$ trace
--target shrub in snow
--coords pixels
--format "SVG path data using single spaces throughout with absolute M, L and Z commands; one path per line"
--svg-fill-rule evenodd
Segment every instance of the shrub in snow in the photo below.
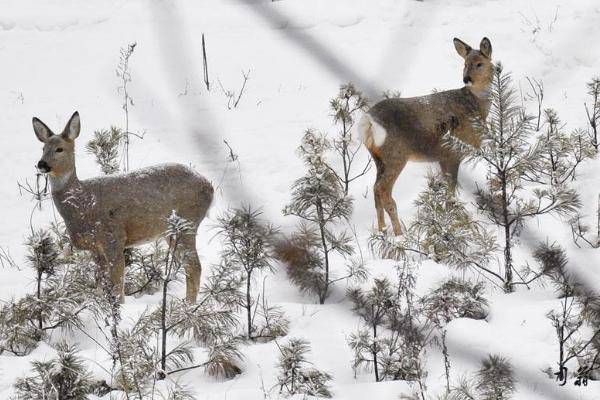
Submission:
M 446 342 L 446 327 L 449 322 L 457 318 L 461 318 L 484 319 L 487 315 L 487 300 L 483 297 L 484 285 L 481 283 L 474 283 L 467 281 L 463 281 L 455 278 L 451 278 L 433 290 L 420 300 L 422 305 L 421 311 L 435 326 L 441 333 L 441 345 L 444 358 L 444 362 L 446 382 L 446 392 L 450 393 L 450 362 L 448 350 Z
M 497 249 L 495 236 L 471 216 L 464 203 L 457 198 L 448 180 L 439 175 L 429 173 L 427 177 L 427 187 L 418 197 L 415 203 L 416 209 L 416 217 L 409 225 L 401 237 L 393 237 L 380 233 L 375 233 L 371 236 L 370 245 L 373 251 L 384 258 L 391 258 L 400 261 L 412 256 L 418 258 L 425 257 L 459 270 L 474 269 L 501 283 L 505 278 L 492 270 L 489 266 Z
M 16 399 L 23 400 L 87 400 L 89 395 L 95 390 L 95 384 L 79 355 L 76 347 L 63 344 L 59 344 L 57 350 L 57 357 L 47 361 L 32 361 L 32 374 L 24 378 L 19 378 L 15 384 Z
M 304 291 L 317 294 L 320 304 L 324 303 L 329 294 L 330 288 L 334 283 L 351 278 L 364 278 L 365 272 L 362 264 L 350 263 L 346 274 L 340 277 L 334 276 L 331 270 L 331 255 L 337 253 L 345 257 L 352 255 L 354 250 L 350 243 L 351 239 L 344 230 L 335 229 L 338 224 L 349 219 L 352 212 L 352 199 L 345 194 L 335 174 L 326 163 L 325 151 L 331 146 L 325 137 L 312 130 L 307 130 L 302 140 L 299 152 L 307 168 L 307 174 L 294 182 L 292 196 L 292 201 L 283 210 L 284 215 L 298 216 L 304 222 L 300 226 L 298 233 L 289 240 L 280 243 L 278 253 L 284 255 L 294 255 L 304 252 L 300 257 L 294 257 L 293 261 L 306 260 L 306 264 L 287 263 L 289 278 Z M 294 250 L 286 250 L 285 246 L 294 246 Z
M 365 328 L 356 333 L 349 336 L 348 343 L 354 353 L 353 369 L 356 371 L 361 368 L 372 368 L 376 382 L 387 380 L 417 380 L 412 359 L 407 353 L 409 343 L 403 335 L 403 330 L 391 329 L 391 322 L 398 320 L 397 315 L 401 312 L 396 291 L 388 279 L 375 279 L 373 287 L 369 290 L 355 289 L 350 290 L 348 296 L 352 302 L 354 312 L 360 316 Z
M 357 154 L 360 150 L 362 146 L 360 140 L 355 140 L 352 136 L 352 130 L 357 114 L 362 114 L 368 107 L 368 99 L 351 83 L 341 85 L 337 96 L 330 100 L 330 107 L 334 122 L 339 125 L 338 135 L 333 139 L 333 148 L 341 159 L 342 169 L 339 173 L 333 170 L 344 190 L 344 194 L 347 195 L 350 183 L 362 176 L 370 169 L 372 160 L 370 158 L 360 172 L 353 173 L 353 165 Z
M 310 351 L 310 343 L 304 339 L 292 338 L 286 344 L 278 345 L 280 353 L 277 365 L 279 374 L 277 379 L 279 383 L 280 393 L 291 396 L 297 394 L 303 394 L 318 397 L 332 398 L 332 394 L 329 387 L 329 382 L 333 379 L 330 374 L 308 366 L 310 364 L 305 357 Z
M 584 217 L 578 212 L 570 221 L 573 240 L 577 247 L 581 247 L 583 242 L 593 248 L 597 248 L 600 247 L 600 196 L 599 194 L 597 205 L 595 219 L 595 225 L 594 230 L 584 221 Z
M 578 195 L 573 189 L 553 177 L 550 182 L 541 182 L 553 174 L 552 153 L 560 141 L 559 135 L 549 134 L 544 139 L 532 143 L 533 135 L 532 119 L 517 102 L 510 75 L 504 73 L 499 64 L 495 70 L 490 96 L 491 106 L 487 121 L 475 120 L 475 127 L 480 130 L 481 143 L 479 147 L 470 145 L 448 135 L 449 143 L 458 151 L 466 155 L 466 161 L 482 161 L 488 169 L 486 186 L 478 189 L 476 193 L 477 207 L 494 224 L 500 227 L 503 232 L 501 239 L 504 257 L 504 287 L 507 292 L 513 291 L 513 248 L 525 222 L 529 218 L 549 213 L 562 216 L 572 215 L 580 204 Z M 527 181 L 539 184 L 531 188 L 524 186 Z M 561 170 L 561 174 L 569 173 Z
M 263 271 L 272 271 L 271 261 L 272 241 L 275 231 L 273 227 L 260 219 L 261 212 L 247 208 L 230 210 L 218 219 L 218 232 L 224 240 L 223 249 L 221 253 L 221 257 L 228 260 L 230 266 L 241 272 L 241 279 L 245 284 L 245 298 L 241 305 L 246 311 L 247 333 L 247 339 L 270 339 L 287 334 L 288 323 L 280 309 L 273 307 L 266 307 L 263 293 L 263 301 L 260 303 L 260 296 L 253 296 L 252 287 L 257 274 Z M 258 324 L 257 315 L 265 323 Z
M 372 370 L 376 381 L 393 380 L 406 380 L 416 382 L 419 386 L 419 391 L 416 395 L 423 398 L 426 389 L 425 384 L 426 373 L 423 360 L 426 347 L 429 341 L 430 331 L 425 324 L 419 322 L 416 317 L 422 314 L 414 300 L 415 275 L 411 264 L 407 262 L 397 266 L 398 281 L 395 286 L 387 279 L 375 279 L 371 288 L 367 290 L 359 289 L 349 290 L 348 296 L 353 304 L 353 309 L 361 318 L 362 327 L 348 338 L 348 343 L 354 353 L 353 367 L 355 374 L 362 368 Z
M 561 305 L 559 310 L 552 310 L 547 315 L 555 329 L 558 343 L 558 371 L 554 374 L 559 382 L 564 385 L 569 377 L 567 363 L 573 359 L 577 359 L 580 365 L 580 369 L 577 375 L 578 379 L 585 380 L 596 370 L 600 369 L 600 350 L 598 346 L 600 337 L 600 296 L 585 288 L 567 268 L 568 261 L 564 250 L 558 246 L 554 245 L 540 244 L 534 253 L 534 257 L 542 267 L 542 274 L 549 278 L 559 295 Z M 587 325 L 591 330 L 591 336 L 582 337 L 582 329 Z
M 174 213 L 169 219 L 166 235 L 169 245 L 162 277 L 162 293 L 160 306 L 144 318 L 146 329 L 158 334 L 160 343 L 158 351 L 159 365 L 158 377 L 162 379 L 172 372 L 191 367 L 194 362 L 190 347 L 187 343 L 181 344 L 170 350 L 167 342 L 172 333 L 181 338 L 191 337 L 197 341 L 211 345 L 229 346 L 235 350 L 237 344 L 231 336 L 231 332 L 238 325 L 235 313 L 239 299 L 239 279 L 233 276 L 235 271 L 231 264 L 216 269 L 212 277 L 202 288 L 199 301 L 195 305 L 179 299 L 168 299 L 168 285 L 184 277 L 183 259 L 184 255 L 179 248 L 183 235 L 192 234 L 191 224 Z M 233 355 L 233 360 L 226 357 L 216 357 L 214 363 L 228 362 L 234 366 L 241 358 L 241 354 L 230 351 L 224 355 Z M 210 297 L 218 292 L 219 296 Z
M 556 187 L 561 187 L 576 179 L 577 175 L 577 169 L 581 163 L 596 156 L 596 152 L 590 142 L 585 139 L 585 133 L 581 130 L 576 130 L 568 134 L 564 131 L 563 124 L 555 110 L 545 108 L 544 113 L 546 130 L 537 137 L 535 145 L 539 148 L 538 159 L 539 164 L 535 168 L 523 170 L 525 181 Z
M 505 358 L 495 355 L 490 355 L 481 362 L 480 368 L 471 378 L 463 378 L 457 386 L 451 389 L 450 393 L 443 398 L 446 400 L 506 400 L 511 399 L 515 390 L 516 380 L 514 376 L 514 371 L 510 363 Z
M 588 93 L 591 97 L 591 100 L 590 104 L 584 103 L 588 120 L 591 130 L 588 134 L 592 145 L 597 152 L 600 143 L 598 137 L 598 131 L 600 128 L 600 77 L 594 77 L 587 85 L 588 89 Z
M 101 304 L 97 301 L 94 283 L 92 279 L 95 270 L 89 258 L 72 256 L 67 265 L 59 256 L 59 251 L 54 236 L 48 230 L 39 230 L 31 234 L 27 241 L 29 251 L 27 257 L 36 274 L 35 293 L 27 295 L 23 298 L 6 302 L 0 308 L 0 352 L 8 351 L 16 355 L 27 355 L 47 333 L 56 328 L 73 328 L 82 326 L 81 316 L 85 310 L 95 314 L 101 313 Z
M 164 282 L 163 277 L 164 263 L 166 256 L 168 250 L 163 240 L 158 240 L 149 248 L 134 248 L 128 249 L 128 258 L 126 262 L 127 267 L 125 277 L 125 292 L 127 296 L 137 296 L 145 294 L 153 294 L 162 288 Z

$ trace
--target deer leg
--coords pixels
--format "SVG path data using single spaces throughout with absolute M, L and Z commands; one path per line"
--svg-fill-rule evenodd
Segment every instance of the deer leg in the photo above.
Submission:
M 446 177 L 449 181 L 451 190 L 455 192 L 458 185 L 458 173 L 461 160 L 452 158 L 440 162 L 441 171 Z
M 195 303 L 196 301 L 200 285 L 201 269 L 201 265 L 196 248 L 196 235 L 185 235 L 182 239 L 183 261 L 186 272 L 186 301 L 191 304 Z
M 382 175 L 376 182 L 374 190 L 378 193 L 379 198 L 392 223 L 393 230 L 395 235 L 400 235 L 402 232 L 400 221 L 398 217 L 396 204 L 392 196 L 393 187 L 396 180 L 406 164 L 406 160 L 398 160 L 393 164 L 386 164 Z
M 124 303 L 124 280 L 125 266 L 124 247 L 125 239 L 110 232 L 99 246 L 98 253 L 98 257 L 103 281 L 106 292 L 116 297 L 120 303 Z M 110 278 L 109 283 L 107 278 Z
M 382 232 L 385 230 L 385 221 L 384 210 L 381 196 L 381 192 L 378 188 L 384 170 L 384 166 L 382 162 L 377 157 L 373 156 L 375 163 L 377 171 L 376 180 L 373 190 L 376 212 L 377 216 L 378 230 Z

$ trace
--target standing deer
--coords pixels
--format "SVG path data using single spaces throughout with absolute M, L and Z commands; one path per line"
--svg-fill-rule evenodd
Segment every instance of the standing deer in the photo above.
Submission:
M 95 256 L 100 269 L 99 277 L 109 273 L 111 284 L 120 301 L 124 301 L 124 278 L 125 268 L 124 249 L 150 241 L 163 235 L 167 229 L 167 219 L 173 211 L 192 225 L 194 234 L 184 235 L 180 244 L 186 271 L 186 300 L 191 303 L 195 302 L 199 288 L 201 267 L 196 248 L 195 232 L 205 216 L 212 201 L 213 189 L 209 181 L 186 166 L 179 164 L 166 164 L 149 167 L 122 174 L 109 175 L 80 181 L 76 175 L 74 142 L 80 132 L 80 115 L 75 112 L 60 135 L 56 135 L 41 121 L 34 117 L 32 121 L 35 134 L 44 145 L 42 158 L 37 165 L 38 169 L 49 174 L 53 201 L 64 221 L 72 243 L 75 248 L 91 251 Z
M 463 81 L 465 85 L 462 89 L 449 90 L 419 97 L 407 98 L 391 98 L 383 100 L 374 105 L 361 119 L 358 126 L 363 141 L 375 162 L 377 173 L 373 191 L 379 231 L 383 231 L 385 227 L 384 210 L 389 214 L 395 236 L 401 234 L 401 225 L 398 218 L 396 204 L 392 196 L 394 183 L 408 161 L 434 161 L 439 162 L 442 172 L 449 176 L 453 187 L 456 187 L 461 155 L 443 145 L 443 136 L 448 132 L 465 142 L 477 146 L 481 145 L 479 134 L 472 124 L 473 120 L 479 118 L 486 119 L 490 107 L 489 90 L 493 77 L 494 66 L 491 60 L 492 46 L 488 38 L 482 38 L 479 50 L 475 50 L 460 40 L 454 37 L 454 45 L 458 53 L 464 60 Z

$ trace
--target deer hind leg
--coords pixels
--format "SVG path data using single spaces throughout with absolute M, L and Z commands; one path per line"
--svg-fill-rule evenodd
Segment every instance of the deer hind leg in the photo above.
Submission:
M 377 182 L 380 180 L 384 170 L 384 166 L 381 160 L 374 155 L 373 154 L 373 159 L 375 163 L 377 171 L 376 182 L 373 189 L 375 206 L 376 210 L 378 227 L 379 231 L 385 231 L 385 222 L 384 209 L 380 191 L 378 190 L 378 186 Z
M 396 203 L 392 196 L 393 187 L 397 178 L 405 166 L 407 161 L 405 159 L 395 160 L 395 163 L 384 163 L 383 173 L 378 174 L 374 188 L 376 203 L 383 207 L 387 213 L 391 221 L 393 230 L 395 235 L 400 235 L 402 231 L 401 225 L 398 216 Z
M 198 291 L 199 291 L 201 274 L 201 265 L 196 248 L 196 238 L 195 234 L 184 235 L 181 242 L 183 253 L 183 261 L 186 272 L 186 299 L 188 303 L 192 304 L 196 302 Z

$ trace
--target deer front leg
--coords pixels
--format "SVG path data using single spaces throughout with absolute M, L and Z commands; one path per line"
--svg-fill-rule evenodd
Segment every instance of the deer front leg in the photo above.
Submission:
M 124 276 L 125 268 L 124 245 L 124 238 L 111 233 L 106 235 L 106 238 L 98 243 L 98 256 L 102 287 L 104 288 L 104 292 L 116 297 L 120 303 L 124 303 Z
M 458 174 L 461 160 L 456 158 L 451 158 L 440 161 L 441 171 L 449 181 L 450 185 L 450 189 L 454 190 L 455 192 L 458 185 Z

